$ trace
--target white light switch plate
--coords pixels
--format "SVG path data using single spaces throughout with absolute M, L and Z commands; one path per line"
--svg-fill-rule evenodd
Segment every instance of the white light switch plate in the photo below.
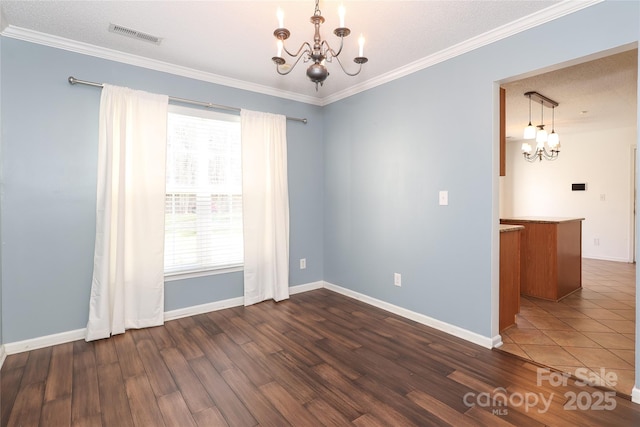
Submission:
M 443 205 L 448 205 L 448 191 L 444 190 L 446 191 L 440 191 L 439 194 L 439 205 L 445 206 Z

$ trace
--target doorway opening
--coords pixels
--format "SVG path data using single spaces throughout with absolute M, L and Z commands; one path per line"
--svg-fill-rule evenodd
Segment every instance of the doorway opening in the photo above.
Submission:
M 584 217 L 582 229 L 582 288 L 557 302 L 526 296 L 520 297 L 520 314 L 516 316 L 516 324 L 500 332 L 503 343 L 501 349 L 529 360 L 574 374 L 587 373 L 590 378 L 602 378 L 602 384 L 627 395 L 631 393 L 635 380 L 635 328 L 636 258 L 635 232 L 637 129 L 637 48 L 627 48 L 549 72 L 505 82 L 501 85 L 506 91 L 506 175 L 500 178 L 499 201 L 500 217 Z M 559 102 L 555 112 L 555 130 L 560 134 L 561 152 L 558 161 L 525 162 L 520 151 L 523 130 L 528 119 L 528 101 L 524 94 L 529 91 L 539 91 Z M 571 191 L 574 183 L 585 183 L 585 191 Z M 607 381 L 601 369 L 616 375 L 616 381 Z

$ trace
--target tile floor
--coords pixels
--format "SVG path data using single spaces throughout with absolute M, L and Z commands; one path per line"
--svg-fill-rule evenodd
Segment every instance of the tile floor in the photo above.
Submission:
M 635 315 L 635 264 L 587 259 L 583 259 L 583 288 L 558 302 L 547 301 L 529 297 L 521 297 L 521 310 L 517 316 L 517 324 L 502 332 L 503 345 L 500 349 L 534 361 L 575 375 L 586 374 L 588 379 L 612 388 L 629 396 L 634 385 Z M 616 373 L 617 381 L 608 381 L 600 376 L 604 372 L 609 379 L 613 378 L 610 372 Z

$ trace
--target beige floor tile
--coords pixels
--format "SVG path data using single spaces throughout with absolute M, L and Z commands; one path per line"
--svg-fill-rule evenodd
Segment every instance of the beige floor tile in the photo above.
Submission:
M 600 348 L 599 344 L 581 333 L 574 330 L 567 331 L 563 330 L 562 331 L 554 330 L 546 330 L 542 332 L 556 343 L 561 346 L 584 347 L 591 347 Z
M 525 319 L 538 329 L 543 330 L 573 330 L 573 328 L 563 321 L 552 316 L 539 317 L 535 316 L 529 316 Z
M 528 321 L 523 315 L 519 314 L 517 315 L 516 316 L 516 324 L 518 329 L 535 329 L 535 326 Z
M 558 303 L 563 304 L 567 306 L 579 309 L 580 308 L 603 308 L 594 302 L 578 298 L 565 298 Z
M 619 292 L 617 293 L 613 293 L 609 294 L 611 299 L 619 302 L 626 303 L 630 306 L 632 306 L 634 297 L 633 295 L 625 292 Z
M 514 343 L 504 343 L 499 349 L 521 357 L 522 357 L 526 359 L 531 359 L 528 355 L 528 354 L 523 351 L 520 346 Z
M 635 314 L 635 310 L 629 309 L 610 309 L 611 312 L 616 314 L 627 320 L 635 321 L 636 318 Z
M 611 386 L 616 390 L 617 390 L 628 395 L 630 395 L 633 389 L 635 382 L 635 372 L 632 370 L 616 370 L 617 378 L 616 384 Z
M 633 369 L 633 366 L 611 352 L 605 349 L 574 347 L 564 347 L 564 350 L 571 354 L 574 357 L 587 366 L 593 369 L 598 369 L 605 367 L 608 369 Z
M 608 295 L 589 289 L 584 289 L 580 292 L 580 296 L 584 299 L 589 300 L 596 300 L 595 303 L 597 304 L 599 299 L 600 300 L 611 300 L 611 299 Z
M 531 300 L 529 297 L 523 296 L 522 295 L 520 302 L 520 308 L 531 307 L 535 306 L 535 305 Z
M 622 301 L 618 301 L 612 299 L 612 300 L 608 301 L 602 300 L 597 301 L 596 303 L 600 308 L 604 308 L 613 309 L 611 308 L 622 310 L 628 310 L 633 308 L 633 304 L 624 302 Z M 594 308 L 599 308 L 597 307 L 591 307 Z
M 584 335 L 598 344 L 604 348 L 612 350 L 613 349 L 633 350 L 635 348 L 635 344 L 634 340 L 632 340 L 621 334 L 616 333 L 600 332 L 583 332 Z
M 531 360 L 575 375 L 582 374 L 589 381 L 596 379 L 604 386 L 613 388 L 624 394 L 630 394 L 635 380 L 634 372 L 635 362 L 635 279 L 636 265 L 606 261 L 583 259 L 583 288 L 558 302 L 547 301 L 536 298 L 523 296 L 521 300 L 521 313 L 516 316 L 517 324 L 502 333 L 504 344 L 501 349 Z M 616 373 L 616 380 L 605 385 L 605 379 L 611 380 L 611 373 Z M 531 369 L 537 369 L 536 365 L 531 365 Z
M 513 341 L 503 330 L 501 333 L 501 336 L 503 344 L 509 344 L 513 343 Z
M 572 319 L 563 319 L 563 321 L 571 326 L 578 331 L 585 332 L 585 331 L 598 332 L 613 332 L 611 329 L 598 321 L 591 319 Z
M 525 344 L 548 345 L 553 345 L 556 343 L 548 337 L 542 332 L 536 329 L 518 329 L 512 328 L 505 332 L 514 343 L 521 345 Z
M 572 375 L 581 380 L 581 384 L 585 385 L 606 386 L 612 386 L 604 379 L 607 378 L 614 384 L 617 380 L 617 374 L 609 374 L 608 377 L 606 371 L 598 370 L 594 370 L 584 366 L 573 369 Z
M 548 316 L 549 314 L 548 312 L 541 308 L 537 306 L 533 305 L 534 306 L 527 307 L 523 307 L 521 306 L 519 315 L 520 314 L 525 317 L 532 316 Z
M 635 365 L 635 352 L 634 350 L 624 349 L 609 349 L 610 351 L 631 365 Z
M 635 333 L 635 322 L 628 320 L 616 320 L 602 319 L 598 321 L 611 329 L 616 332 L 623 333 Z
M 535 305 L 536 306 L 548 312 L 557 309 L 559 305 L 559 303 L 555 301 L 550 301 L 536 298 L 532 298 L 531 300 Z
M 560 366 L 580 366 L 582 362 L 560 346 L 554 345 L 546 346 L 548 345 L 538 345 L 522 344 L 520 347 L 528 354 L 531 359 L 537 362 L 551 367 Z
M 561 306 L 563 307 L 552 311 L 550 314 L 557 318 L 561 319 L 568 318 L 588 318 L 590 317 L 583 313 L 582 312 L 568 306 Z
M 614 313 L 604 308 L 584 308 L 579 311 L 591 318 L 599 320 L 603 319 L 618 320 L 626 320 L 626 319 L 617 314 Z

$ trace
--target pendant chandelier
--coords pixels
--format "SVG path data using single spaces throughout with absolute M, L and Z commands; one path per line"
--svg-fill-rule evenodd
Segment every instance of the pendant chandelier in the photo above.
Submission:
M 319 8 L 319 0 L 316 0 L 314 15 L 309 19 L 315 28 L 313 43 L 303 42 L 295 54 L 289 51 L 283 42 L 290 37 L 290 31 L 283 26 L 284 14 L 279 8 L 277 15 L 279 27 L 274 32 L 277 42 L 277 55 L 272 58 L 280 75 L 287 75 L 292 71 L 301 59 L 306 63 L 311 62 L 306 73 L 310 80 L 316 84 L 316 92 L 320 83 L 321 87 L 329 74 L 325 64 L 330 63 L 335 59 L 345 73 L 350 76 L 358 75 L 368 59 L 363 56 L 364 38 L 362 34 L 358 40 L 359 48 L 359 55 L 352 60 L 359 66 L 357 71 L 352 73 L 347 71 L 340 60 L 339 56 L 343 48 L 344 37 L 348 36 L 351 31 L 344 24 L 345 9 L 341 5 L 339 9 L 340 26 L 332 32 L 340 39 L 340 45 L 337 51 L 330 47 L 329 43 L 320 37 L 320 27 L 325 21 Z M 282 56 L 283 51 L 295 60 L 291 66 Z
M 532 153 L 532 146 L 527 142 L 522 143 L 522 152 L 526 161 L 533 162 L 537 160 L 542 161 L 543 158 L 550 161 L 558 158 L 560 145 L 559 136 L 555 131 L 555 109 L 559 104 L 555 101 L 535 91 L 531 91 L 524 94 L 529 100 L 529 124 L 525 127 L 523 137 L 525 140 L 534 139 L 536 140 L 535 152 Z M 539 102 L 541 106 L 541 125 L 533 126 L 531 122 L 531 105 L 532 101 Z M 552 131 L 549 135 L 544 128 L 544 107 L 552 108 Z

